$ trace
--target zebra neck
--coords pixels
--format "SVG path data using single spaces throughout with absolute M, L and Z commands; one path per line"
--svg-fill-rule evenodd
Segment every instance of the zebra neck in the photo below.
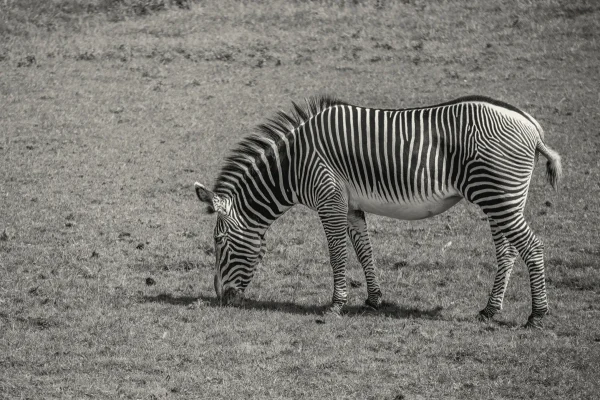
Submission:
M 235 166 L 231 166 L 228 174 L 222 174 L 220 182 L 221 187 L 232 200 L 232 213 L 239 222 L 245 226 L 260 233 L 264 233 L 272 223 L 298 202 L 290 159 L 292 157 L 288 139 L 275 142 L 271 142 L 268 148 L 259 149 L 253 154 L 246 154 L 244 158 L 240 158 Z
M 246 190 L 239 192 L 237 196 L 233 199 L 233 205 L 231 211 L 232 217 L 237 220 L 239 224 L 262 235 L 272 224 L 276 220 L 280 217 L 293 206 L 293 204 L 283 203 L 276 196 L 272 197 L 267 197 L 263 194 L 259 194 L 247 187 Z

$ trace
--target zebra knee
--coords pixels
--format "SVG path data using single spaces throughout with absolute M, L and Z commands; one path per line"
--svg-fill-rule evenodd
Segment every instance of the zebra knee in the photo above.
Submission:
M 526 229 L 527 230 L 513 231 L 507 231 L 505 234 L 511 246 L 511 252 L 516 250 L 523 260 L 527 263 L 527 260 L 533 257 L 536 258 L 543 253 L 544 246 L 541 240 L 530 230 Z
M 532 248 L 539 249 L 543 250 L 544 246 L 544 245 L 541 239 L 537 238 L 539 237 L 532 232 L 531 233 L 531 237 L 529 243 L 529 247 Z
M 539 264 L 539 259 L 543 259 L 541 261 L 543 264 L 543 260 L 544 244 L 537 236 L 533 235 L 531 242 L 529 244 L 527 249 L 525 249 L 526 255 L 524 258 L 524 261 L 529 264 L 527 260 L 537 261 L 534 263 Z
M 507 250 L 507 254 L 508 258 L 512 259 L 512 260 L 516 259 L 519 254 L 518 250 L 513 246 L 511 245 Z

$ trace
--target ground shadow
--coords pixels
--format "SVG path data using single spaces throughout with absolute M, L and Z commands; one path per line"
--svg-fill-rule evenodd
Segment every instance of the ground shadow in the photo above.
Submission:
M 147 303 L 163 303 L 175 305 L 183 305 L 185 306 L 194 304 L 200 301 L 204 301 L 204 299 L 200 297 L 187 296 L 175 297 L 173 295 L 164 293 L 153 296 L 142 296 L 142 302 Z
M 429 309 L 423 309 L 410 307 L 406 307 L 390 302 L 384 302 L 379 309 L 375 310 L 371 308 L 359 305 L 349 305 L 344 308 L 343 315 L 348 316 L 383 316 L 401 319 L 417 318 L 422 319 L 442 319 L 441 314 L 443 307 L 439 306 Z M 246 299 L 240 308 L 260 310 L 267 310 L 295 314 L 311 314 L 322 315 L 327 312 L 329 305 L 306 305 L 289 302 L 256 300 L 252 299 Z M 153 296 L 143 296 L 142 302 L 163 303 L 187 306 L 201 302 L 203 306 L 216 307 L 222 307 L 216 297 L 202 296 L 197 297 L 191 296 L 176 297 L 168 293 L 164 293 Z
M 345 307 L 342 314 L 349 317 L 357 316 L 362 317 L 378 317 L 382 316 L 399 319 L 449 320 L 442 316 L 443 306 L 438 306 L 427 309 L 403 306 L 395 303 L 385 301 L 377 310 L 361 305 L 349 305 Z M 270 301 L 246 299 L 240 308 L 270 311 L 304 315 L 313 315 L 319 319 L 326 314 L 329 308 L 329 304 L 317 305 L 308 305 L 291 302 Z M 163 293 L 153 296 L 144 296 L 140 301 L 150 303 L 164 303 L 179 306 L 192 306 L 201 302 L 201 307 L 210 307 L 217 308 L 222 306 L 217 298 L 205 295 L 197 296 L 174 296 L 168 293 Z M 485 330 L 508 329 L 516 329 L 523 325 L 515 321 L 508 321 L 500 319 L 494 319 L 483 324 Z M 477 316 L 460 318 L 453 319 L 458 322 L 473 322 L 477 320 Z

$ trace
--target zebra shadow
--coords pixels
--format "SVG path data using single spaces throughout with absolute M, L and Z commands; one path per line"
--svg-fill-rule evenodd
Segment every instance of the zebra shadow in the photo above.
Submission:
M 360 305 L 346 305 L 341 315 L 349 317 L 378 317 L 383 316 L 400 319 L 425 319 L 436 320 L 443 319 L 442 316 L 443 307 L 439 306 L 427 309 L 423 309 L 414 307 L 407 307 L 391 302 L 384 302 L 377 310 Z M 329 304 L 317 305 L 319 304 L 299 304 L 294 302 L 250 299 L 245 299 L 242 305 L 236 307 L 244 309 L 261 310 L 293 314 L 323 316 L 328 310 Z M 211 307 L 216 308 L 223 307 L 217 298 L 205 295 L 197 296 L 174 296 L 167 293 L 163 293 L 153 296 L 145 296 L 141 299 L 144 302 L 169 304 L 179 306 L 193 306 L 198 303 L 200 307 Z

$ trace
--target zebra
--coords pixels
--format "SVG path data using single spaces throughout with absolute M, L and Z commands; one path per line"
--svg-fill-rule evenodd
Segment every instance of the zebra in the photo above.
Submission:
M 317 212 L 326 236 L 333 275 L 333 294 L 330 312 L 339 313 L 347 301 L 346 267 L 348 257 L 347 236 L 351 242 L 364 272 L 367 288 L 366 305 L 376 309 L 382 304 L 382 294 L 376 273 L 365 213 L 372 213 L 404 220 L 418 220 L 440 214 L 464 199 L 479 206 L 488 218 L 496 253 L 497 271 L 487 304 L 478 314 L 479 320 L 488 321 L 502 308 L 503 299 L 516 256 L 520 255 L 529 270 L 532 308 L 525 327 L 542 327 L 542 319 L 548 310 L 544 271 L 543 244 L 525 221 L 523 213 L 533 170 L 539 154 L 545 156 L 547 180 L 556 191 L 562 172 L 560 155 L 545 143 L 543 129 L 533 117 L 510 104 L 482 96 L 470 96 L 427 107 L 399 109 L 380 109 L 359 107 L 328 96 L 307 98 L 304 104 L 293 103 L 292 112 L 281 111 L 239 142 L 226 159 L 212 190 L 196 181 L 195 188 L 198 199 L 207 204 L 207 211 L 218 213 L 214 230 L 215 262 L 214 286 L 218 299 L 226 304 L 239 304 L 265 251 L 265 234 L 271 224 L 294 205 L 302 204 Z

